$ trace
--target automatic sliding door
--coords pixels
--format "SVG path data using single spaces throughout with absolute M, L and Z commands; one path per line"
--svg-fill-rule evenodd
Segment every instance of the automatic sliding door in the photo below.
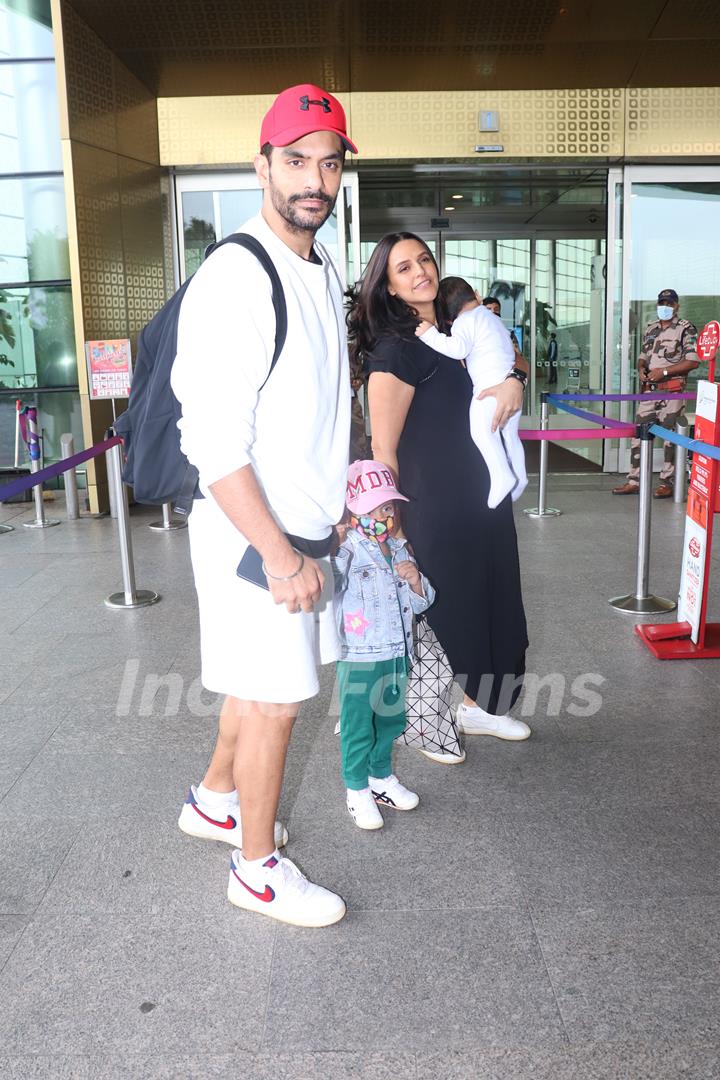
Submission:
M 513 332 L 530 366 L 531 378 L 526 396 L 524 426 L 538 425 L 542 392 L 602 392 L 604 386 L 603 343 L 604 339 L 605 239 L 560 235 L 493 238 L 443 235 L 444 274 L 464 277 L 482 296 L 493 295 L 500 301 L 502 322 Z M 587 444 L 569 443 L 567 449 L 597 466 L 602 460 L 602 445 L 589 439 Z M 583 427 L 587 423 L 565 414 L 558 414 L 557 426 Z
M 534 413 L 539 413 L 541 392 L 546 391 L 557 393 L 601 393 L 604 386 L 603 342 L 604 338 L 605 241 L 593 238 L 561 237 L 535 240 L 535 297 L 536 329 Z M 596 464 L 602 463 L 602 448 L 599 442 L 589 441 L 587 445 L 575 444 L 570 449 Z M 583 427 L 586 422 L 573 418 L 572 426 Z
M 207 246 L 237 230 L 245 221 L 259 212 L 262 202 L 262 193 L 254 171 L 230 173 L 199 173 L 176 176 L 177 239 L 181 283 L 192 275 L 201 263 Z M 334 212 L 318 232 L 318 239 L 335 258 L 344 280 L 353 282 L 359 272 L 360 259 L 359 222 L 355 210 L 358 205 L 358 182 L 356 173 L 344 173 L 341 190 Z
M 692 321 L 699 331 L 707 321 L 718 318 L 720 310 L 720 264 L 717 257 L 717 236 L 720 229 L 720 168 L 705 166 L 629 166 L 624 170 L 622 187 L 619 175 L 611 176 L 618 204 L 622 193 L 622 212 L 615 215 L 616 234 L 622 229 L 621 245 L 622 261 L 614 259 L 615 277 L 613 288 L 614 311 L 618 308 L 617 298 L 621 293 L 622 331 L 617 341 L 617 319 L 613 324 L 616 339 L 608 344 L 608 366 L 615 377 L 620 367 L 622 393 L 638 392 L 637 365 L 644 327 L 656 318 L 657 295 L 661 289 L 672 288 L 679 294 L 679 316 Z M 688 378 L 688 390 L 694 389 L 698 378 L 708 377 L 704 364 Z M 619 457 L 619 471 L 625 471 L 629 463 L 628 443 L 623 443 Z M 658 468 L 662 457 L 662 446 L 655 447 L 655 464 Z M 626 417 L 632 419 L 634 407 L 628 404 Z M 615 359 L 619 345 L 620 365 Z
M 458 239 L 444 236 L 444 275 L 461 277 L 468 281 L 481 297 L 494 296 L 500 303 L 502 321 L 515 336 L 519 346 L 529 363 L 532 359 L 530 314 L 531 310 L 531 241 L 527 238 L 475 239 L 468 238 Z

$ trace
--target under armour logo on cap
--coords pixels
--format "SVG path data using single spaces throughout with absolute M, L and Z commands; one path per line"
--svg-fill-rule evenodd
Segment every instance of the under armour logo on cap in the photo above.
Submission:
M 310 105 L 315 105 L 321 107 L 325 113 L 329 113 L 332 111 L 329 99 L 325 97 L 319 100 L 310 99 L 308 95 L 304 95 L 300 97 L 300 107 L 302 111 L 309 111 Z
M 302 84 L 286 89 L 278 95 L 263 119 L 260 136 L 260 149 L 267 144 L 280 147 L 287 146 L 315 132 L 328 131 L 338 135 L 344 147 L 354 153 L 358 153 L 357 148 L 347 135 L 347 125 L 344 109 L 335 97 L 316 85 Z

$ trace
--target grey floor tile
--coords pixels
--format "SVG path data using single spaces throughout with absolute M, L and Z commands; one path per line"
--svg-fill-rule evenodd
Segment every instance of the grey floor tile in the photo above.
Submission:
M 152 682 L 141 684 L 130 693 L 120 690 L 113 708 L 101 702 L 80 703 L 70 708 L 64 720 L 57 726 L 47 744 L 47 752 L 70 754 L 115 751 L 122 753 L 147 752 L 162 755 L 170 749 L 181 751 L 188 747 L 210 754 L 217 732 L 218 703 L 208 698 L 198 698 L 197 689 L 191 689 L 185 681 L 165 683 L 166 676 L 160 676 L 157 682 L 152 675 Z M 193 696 L 188 707 L 188 690 Z M 192 709 L 197 701 L 199 707 Z
M 560 1052 L 522 1051 L 511 1049 L 499 1052 L 468 1052 L 431 1054 L 426 1057 L 418 1056 L 417 1080 L 497 1080 L 615 1080 L 717 1080 L 719 1046 L 660 1042 L 648 1045 L 621 1042 L 579 1047 L 569 1047 Z
M 45 744 L 61 721 L 63 714 L 62 705 L 50 711 L 38 709 L 33 701 L 11 705 L 7 703 L 0 705 L 0 737 L 2 748 L 0 756 L 0 798 L 2 798 Z
M 340 785 L 332 803 L 324 803 L 322 815 L 293 813 L 289 821 L 291 842 L 288 848 L 308 863 L 308 871 L 322 882 L 330 881 L 354 911 L 452 911 L 456 914 L 482 906 L 525 910 L 525 900 L 516 867 L 516 854 L 506 834 L 503 814 L 477 811 L 473 814 L 454 811 L 451 792 L 443 809 L 421 803 L 417 809 L 404 813 L 384 809 L 385 828 L 368 833 L 357 828 L 346 810 L 344 789 Z
M 267 920 L 245 917 L 227 904 L 222 916 L 194 912 L 191 918 L 172 913 L 158 915 L 44 916 L 29 927 L 4 968 L 4 1007 L 0 1016 L 0 1041 L 6 1054 L 90 1054 L 99 1048 L 112 1057 L 128 1053 L 177 1054 L 209 1053 L 220 1054 L 260 1047 L 275 927 Z
M 154 915 L 169 912 L 201 912 L 205 915 L 222 915 L 227 906 L 226 891 L 231 846 L 189 837 L 177 828 L 176 822 L 181 803 L 180 799 L 171 820 L 154 818 L 152 829 L 144 828 L 143 818 L 97 820 L 84 826 L 41 903 L 41 913 L 121 913 Z
M 720 1014 L 716 1006 L 720 989 L 720 911 L 715 897 L 595 905 L 578 908 L 535 910 L 533 917 L 544 956 L 571 1043 L 638 1038 L 647 1041 L 669 1039 L 720 1041 Z
M 716 833 L 699 807 L 678 805 L 672 807 L 596 805 L 590 809 L 518 810 L 508 827 L 517 875 L 531 907 L 548 903 L 567 903 L 574 906 L 585 903 L 718 894 L 720 890 L 720 871 L 714 853 L 717 844 Z
M 640 741 L 661 743 L 666 746 L 720 734 L 720 711 L 716 707 L 712 694 L 707 690 L 686 691 L 679 695 L 657 694 L 646 704 L 630 697 L 626 688 L 616 689 L 609 684 L 601 689 L 603 700 L 602 706 L 594 715 L 585 717 L 562 713 L 557 720 L 565 736 L 576 741 L 591 741 L 606 742 L 614 746 Z M 630 700 L 633 707 L 627 707 Z
M 32 1056 L 0 1057 L 0 1074 L 6 1080 L 241 1080 L 364 1080 L 415 1080 L 415 1056 L 394 1053 L 380 1054 L 357 1054 L 335 1053 L 285 1055 L 281 1053 L 257 1054 L 241 1051 L 232 1054 L 178 1055 L 140 1055 L 124 1053 L 117 1058 L 98 1054 L 83 1056 Z
M 34 912 L 71 847 L 78 831 L 78 824 L 52 814 L 33 817 L 25 817 L 13 822 L 0 822 L 0 912 L 7 914 L 22 914 Z
M 105 1066 L 112 1068 L 104 1057 L 97 1063 L 98 1071 L 92 1073 L 90 1059 L 78 1056 L 42 1055 L 30 1055 L 20 1054 L 11 1056 L 0 1053 L 0 1074 L 6 1080 L 94 1080 L 106 1080 Z
M 0 915 L 0 971 L 1 971 L 18 942 L 29 921 L 29 917 L 18 915 Z
M 111 696 L 113 691 L 117 692 L 121 684 L 126 662 L 125 656 L 121 654 L 112 663 L 101 668 L 75 674 L 69 679 L 56 674 L 51 677 L 46 675 L 38 664 L 24 665 L 21 683 L 6 699 L 6 703 L 15 706 L 31 702 L 39 709 L 48 711 L 59 706 L 65 714 L 67 705 L 84 698 L 102 689 L 106 700 L 113 700 Z
M 191 750 L 171 750 L 162 754 L 97 752 L 81 754 L 41 753 L 31 763 L 0 804 L 0 821 L 54 815 L 60 811 L 66 817 L 89 819 L 105 818 L 111 812 L 118 817 L 137 817 L 143 815 L 152 823 L 159 817 L 177 814 L 178 804 L 185 797 L 189 784 L 204 773 L 208 755 Z
M 712 802 L 720 800 L 720 786 L 717 781 L 720 764 L 720 747 L 714 737 L 666 745 L 659 741 L 654 744 L 652 753 L 648 753 L 647 742 L 623 743 L 621 748 L 608 742 L 586 742 L 581 744 L 559 738 L 553 746 L 540 746 L 527 742 L 521 748 L 517 778 L 511 793 L 518 807 L 585 807 L 593 805 L 670 805 L 695 801 Z
M 340 1046 L 349 1051 L 417 1050 L 502 1045 L 518 1038 L 527 1045 L 558 1047 L 565 1038 L 552 989 L 528 918 L 515 912 L 479 909 L 473 912 L 416 913 L 406 912 L 351 912 L 341 923 L 319 935 L 302 935 L 291 928 L 278 928 L 263 1048 L 271 1048 L 280 1040 L 287 1051 L 330 1050 Z

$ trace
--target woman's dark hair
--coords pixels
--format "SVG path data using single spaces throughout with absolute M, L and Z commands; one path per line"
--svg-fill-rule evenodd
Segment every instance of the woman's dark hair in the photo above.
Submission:
M 465 279 L 450 276 L 442 279 L 439 286 L 438 300 L 440 308 L 440 314 L 443 322 L 453 323 L 464 307 L 469 302 L 476 301 L 476 294 L 472 287 Z
M 352 354 L 362 360 L 373 348 L 380 336 L 391 335 L 412 340 L 419 321 L 417 312 L 398 297 L 391 295 L 388 290 L 388 264 L 391 251 L 397 243 L 406 240 L 414 240 L 421 244 L 430 256 L 437 271 L 437 265 L 431 252 L 424 240 L 412 233 L 404 231 L 385 235 L 379 242 L 372 254 L 362 278 L 353 289 L 348 291 L 350 306 L 347 317 L 348 335 Z

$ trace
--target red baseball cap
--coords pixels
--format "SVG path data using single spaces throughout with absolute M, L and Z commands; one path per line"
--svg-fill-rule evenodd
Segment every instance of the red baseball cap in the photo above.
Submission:
M 353 153 L 359 152 L 347 135 L 346 115 L 342 106 L 336 98 L 319 87 L 311 84 L 301 84 L 282 91 L 276 98 L 263 120 L 261 128 L 260 145 L 286 146 L 316 131 L 331 131 L 340 137 L 345 147 Z

